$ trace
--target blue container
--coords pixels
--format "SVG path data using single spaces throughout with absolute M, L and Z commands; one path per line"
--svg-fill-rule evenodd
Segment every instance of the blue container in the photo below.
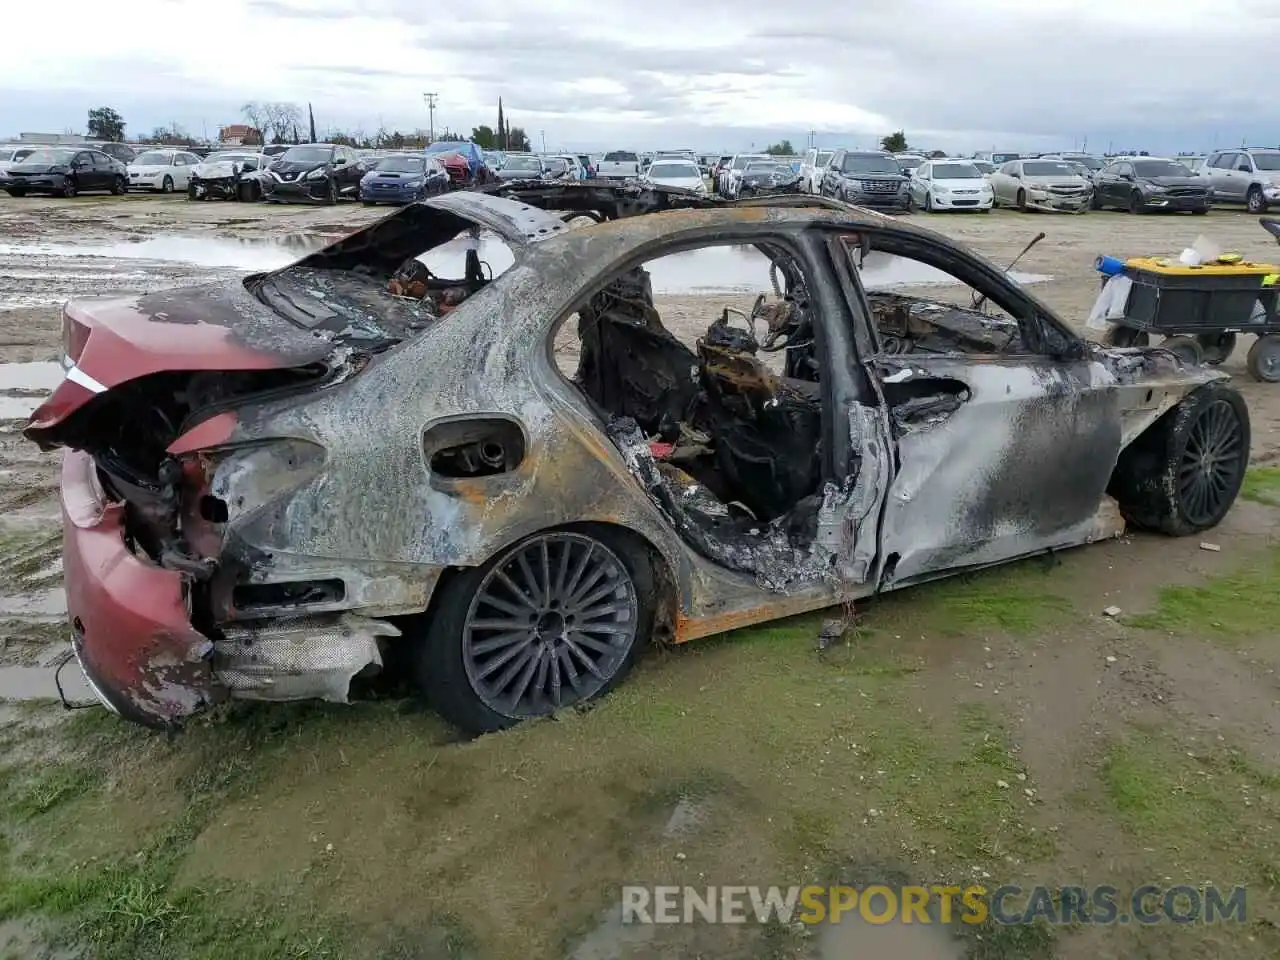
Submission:
M 1103 255 L 1096 258 L 1094 267 L 1096 271 L 1108 277 L 1118 275 L 1124 272 L 1126 266 L 1125 262 L 1117 258 Z

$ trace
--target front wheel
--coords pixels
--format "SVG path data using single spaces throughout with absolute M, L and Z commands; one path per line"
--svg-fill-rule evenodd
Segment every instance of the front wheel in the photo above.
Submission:
M 78 190 L 76 182 L 72 177 L 65 179 L 62 191 L 62 196 L 66 198 L 73 198 L 77 196 Z
M 1264 196 L 1261 187 L 1254 186 L 1249 189 L 1246 199 L 1246 205 L 1247 209 L 1250 213 L 1259 214 L 1265 213 L 1268 208 L 1268 204 Z
M 174 182 L 171 176 L 166 175 L 162 180 L 161 191 L 164 194 L 171 194 L 174 190 Z
M 339 195 L 338 186 L 335 180 L 329 179 L 326 197 L 326 203 L 333 205 L 338 203 Z
M 934 213 L 934 206 L 931 193 L 926 192 L 924 208 L 927 213 Z
M 417 675 L 428 699 L 446 720 L 471 733 L 491 732 L 602 696 L 624 678 L 650 628 L 654 582 L 647 558 L 624 535 L 608 530 L 554 530 L 532 535 L 479 567 L 464 570 L 446 581 L 435 604 L 418 654 Z
M 1140 193 L 1134 190 L 1130 196 L 1128 206 L 1128 212 L 1132 214 L 1140 214 L 1144 212 L 1143 201 Z
M 112 185 L 111 192 L 113 195 L 122 196 L 127 194 L 128 188 L 127 180 L 123 177 L 116 177 Z
M 1247 407 L 1238 392 L 1224 383 L 1209 383 L 1188 395 L 1121 453 L 1108 491 L 1118 502 L 1125 518 L 1137 526 L 1176 536 L 1192 535 L 1216 526 L 1231 508 L 1242 484 L 1249 457 L 1250 425 Z
M 1017 194 L 1016 199 L 1016 204 L 1019 211 L 1023 212 L 1027 212 L 1026 197 L 1025 191 L 1020 189 Z

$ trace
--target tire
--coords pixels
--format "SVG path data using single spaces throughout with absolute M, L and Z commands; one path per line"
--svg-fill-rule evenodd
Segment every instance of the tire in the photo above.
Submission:
M 1201 216 L 1206 215 L 1209 211 L 1209 207 L 1205 207 L 1201 208 L 1196 208 L 1192 210 L 1193 215 Z
M 992 210 L 994 205 L 991 207 L 981 208 L 977 211 L 981 214 L 990 214 Z
M 917 209 L 912 195 L 908 192 L 905 209 L 907 213 L 912 213 Z
M 934 208 L 931 193 L 926 192 L 924 209 L 928 213 L 934 213 Z
M 1255 185 L 1249 188 L 1246 198 L 1246 205 L 1248 212 L 1255 214 L 1262 214 L 1267 212 L 1268 208 L 1268 204 L 1264 196 L 1260 187 Z
M 337 204 L 339 197 L 338 186 L 335 179 L 329 178 L 325 202 L 330 205 Z
M 1275 334 L 1266 334 L 1258 337 L 1247 354 L 1247 367 L 1251 376 L 1260 382 L 1273 383 L 1280 382 L 1280 337 Z
M 639 549 L 628 534 L 614 529 L 593 527 L 582 529 L 554 529 L 535 534 L 502 551 L 481 566 L 463 570 L 446 581 L 435 598 L 416 658 L 417 679 L 428 701 L 447 721 L 472 734 L 492 732 L 601 697 L 623 680 L 652 628 L 656 586 L 647 550 Z M 598 611 L 590 620 L 597 630 L 577 630 L 567 609 Z M 557 666 L 560 702 L 555 706 L 550 664 Z M 529 658 L 550 655 L 551 661 Z M 592 659 L 595 671 L 585 666 Z
M 166 175 L 162 180 L 161 191 L 162 194 L 168 194 L 174 192 L 174 183 L 171 176 Z
M 128 183 L 124 178 L 117 176 L 114 181 L 110 192 L 114 195 L 120 196 L 127 195 L 128 191 Z
M 188 201 L 196 201 L 200 199 L 196 191 L 196 185 L 189 182 L 186 194 Z
M 1091 194 L 1090 203 L 1090 209 L 1095 211 L 1102 210 L 1103 206 L 1100 195 L 1096 190 Z
M 361 200 L 362 204 L 367 207 L 372 207 L 376 205 L 376 201 L 365 200 Z
M 1016 197 L 1016 205 L 1019 211 L 1023 212 L 1027 212 L 1026 199 L 1026 194 L 1024 190 L 1020 189 L 1019 190 Z
M 1138 191 L 1133 191 L 1130 195 L 1128 206 L 1128 212 L 1137 215 L 1141 215 L 1144 211 L 1141 195 Z
M 78 191 L 76 181 L 72 178 L 67 178 L 64 182 L 62 193 L 63 198 L 72 198 L 76 197 Z
M 1173 336 L 1164 339 L 1158 346 L 1175 354 L 1185 366 L 1199 366 L 1204 363 L 1204 354 L 1200 343 L 1196 338 L 1189 336 Z
M 1149 337 L 1146 331 L 1120 325 L 1113 325 L 1107 333 L 1104 339 L 1108 345 L 1116 347 L 1145 347 L 1149 345 Z
M 1192 392 L 1159 419 L 1120 454 L 1108 491 L 1118 501 L 1122 514 L 1133 525 L 1175 536 L 1191 535 L 1217 526 L 1232 506 L 1244 480 L 1249 455 L 1250 427 L 1247 407 L 1238 392 L 1226 384 L 1215 381 Z
M 1229 332 L 1221 332 L 1217 333 L 1207 333 L 1197 335 L 1196 339 L 1201 348 L 1204 362 L 1213 365 L 1220 364 L 1230 357 L 1236 345 L 1236 334 Z

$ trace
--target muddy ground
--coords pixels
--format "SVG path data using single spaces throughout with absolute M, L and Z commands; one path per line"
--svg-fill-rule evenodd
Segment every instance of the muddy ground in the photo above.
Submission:
M 625 686 L 593 711 L 465 744 L 430 714 L 396 698 L 349 707 L 237 707 L 200 721 L 173 742 L 121 724 L 96 708 L 68 715 L 28 697 L 47 686 L 63 634 L 53 458 L 20 440 L 20 420 L 0 420 L 0 701 L 0 795 L 0 957 L 243 957 L 799 958 L 1272 957 L 1280 954 L 1280 750 L 1277 746 L 1277 559 L 1280 391 L 1244 376 L 1245 340 L 1226 363 L 1251 405 L 1254 468 L 1236 510 L 1202 542 L 1138 535 L 972 578 L 918 588 L 865 607 L 848 642 L 817 653 L 813 616 L 650 655 Z M 55 361 L 59 353 L 58 305 L 68 297 L 234 277 L 255 264 L 269 267 L 383 213 L 359 208 L 282 208 L 150 198 L 0 199 L 0 362 Z M 829 881 L 1084 885 L 1248 886 L 1245 923 L 879 928 L 801 929 L 784 924 L 623 928 L 612 914 L 621 884 L 798 884 Z M 1041 228 L 1049 234 L 1018 266 L 1049 278 L 1034 289 L 1064 316 L 1082 321 L 1096 293 L 1095 255 L 1175 254 L 1199 233 L 1255 259 L 1276 259 L 1275 243 L 1243 212 L 1215 212 L 1208 217 L 1030 216 L 1000 211 L 988 216 L 914 216 L 1005 263 Z M 747 291 L 706 295 L 685 291 L 657 298 L 665 320 L 682 335 L 696 335 L 726 304 L 749 305 Z M 26 403 L 39 384 L 0 382 L 0 402 Z

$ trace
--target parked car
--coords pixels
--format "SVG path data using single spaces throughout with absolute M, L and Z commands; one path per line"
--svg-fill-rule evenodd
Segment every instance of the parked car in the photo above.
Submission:
M 343 196 L 354 198 L 357 194 L 360 180 L 365 172 L 353 148 L 347 146 L 325 143 L 313 143 L 292 146 L 270 163 L 260 180 L 263 198 L 272 202 L 308 202 L 335 203 Z
M 372 160 L 359 185 L 359 198 L 366 207 L 382 203 L 403 204 L 425 199 L 450 189 L 449 174 L 437 158 L 414 153 L 389 155 Z
M 114 141 L 89 141 L 83 144 L 78 144 L 74 146 L 81 146 L 96 150 L 109 156 L 128 166 L 135 158 L 139 151 L 126 143 Z
M 1092 188 L 1089 179 L 1074 169 L 1065 160 L 1013 160 L 1002 165 L 991 178 L 995 206 L 1012 206 L 1024 211 L 1031 210 L 1082 213 L 1089 208 Z
M 710 168 L 709 175 L 713 190 L 716 190 L 716 185 L 721 172 L 730 164 L 733 158 L 732 155 L 725 155 L 717 158 Z
M 424 150 L 424 154 L 440 156 L 447 154 L 454 154 L 465 159 L 468 167 L 468 173 L 466 179 L 466 185 L 471 185 L 480 180 L 485 165 L 482 152 L 478 145 L 468 140 L 461 141 L 436 141 L 427 146 Z
M 32 153 L 37 148 L 31 145 L 15 144 L 0 144 L 0 174 L 4 173 L 14 164 L 20 162 Z
M 505 159 L 504 164 L 497 172 L 498 181 L 504 182 L 514 180 L 541 179 L 545 174 L 545 165 L 542 159 L 532 154 L 508 154 Z
M 753 160 L 772 159 L 766 154 L 737 154 L 731 159 L 728 165 L 722 168 L 716 187 L 718 193 L 727 198 L 733 198 L 737 196 L 737 188 L 746 166 Z
M 1163 210 L 1186 211 L 1202 215 L 1207 213 L 1213 198 L 1207 180 L 1195 175 L 1179 161 L 1155 158 L 1142 158 L 1112 163 L 1103 168 L 1094 179 L 1091 205 L 1095 210 L 1110 207 L 1126 210 L 1132 214 Z
M 35 149 L 18 163 L 13 164 L 0 181 L 1 185 L 10 196 L 20 197 L 28 193 L 43 193 L 71 198 L 82 192 L 103 191 L 123 196 L 127 191 L 127 169 L 125 164 L 97 150 L 80 148 L 53 147 Z
M 464 155 L 454 152 L 447 152 L 434 155 L 434 159 L 442 165 L 448 175 L 451 189 L 465 189 L 473 185 L 471 164 Z
M 997 265 L 937 234 L 817 198 L 775 197 L 729 205 L 679 192 L 567 183 L 496 186 L 497 193 L 455 192 L 409 206 L 281 269 L 199 287 L 68 303 L 62 316 L 68 376 L 31 418 L 23 434 L 45 450 L 62 447 L 63 562 L 72 651 L 101 702 L 128 719 L 169 731 L 221 699 L 349 699 L 352 681 L 402 659 L 445 718 L 468 732 L 492 731 L 596 699 L 623 681 L 644 645 L 668 636 L 679 642 L 1123 534 L 1127 525 L 1195 537 L 1227 516 L 1249 461 L 1249 409 L 1225 373 L 1183 363 L 1161 348 L 1120 350 L 1092 344 Z M 666 331 L 643 260 L 720 244 L 751 245 L 772 263 L 775 282 L 751 317 L 764 341 L 719 315 L 692 349 Z M 397 295 L 424 255 L 485 227 L 511 248 L 515 265 L 491 280 L 478 268 L 427 287 L 423 298 Z M 944 273 L 999 313 L 861 286 L 865 256 L 904 259 Z M 565 229 L 561 211 L 665 209 L 699 207 Z M 551 361 L 557 336 L 578 334 L 577 375 L 564 377 Z M 782 351 L 784 374 L 769 373 L 759 352 Z
M 991 175 L 995 172 L 996 168 L 995 164 L 984 160 L 974 159 L 967 161 L 973 164 L 985 178 L 989 179 Z
M 927 158 L 916 154 L 901 153 L 893 155 L 903 173 L 911 176 L 915 170 L 925 162 Z
M 597 173 L 597 179 L 624 179 L 635 178 L 640 175 L 640 164 L 638 155 L 630 151 L 612 151 L 605 154 L 598 166 Z
M 822 195 L 860 206 L 879 207 L 907 210 L 910 206 L 909 181 L 898 162 L 891 154 L 881 151 L 851 151 L 842 149 L 835 152 L 824 174 L 821 185 Z
M 1239 148 L 1214 152 L 1207 157 L 1202 172 L 1209 182 L 1215 203 L 1243 203 L 1251 213 L 1265 213 L 1271 204 L 1280 204 L 1280 148 Z
M 707 191 L 706 184 L 698 167 L 694 162 L 682 159 L 655 159 L 650 165 L 641 179 L 645 183 L 681 188 L 705 195 Z
M 266 156 L 271 157 L 275 157 L 281 155 L 290 149 L 292 145 L 284 144 L 272 144 L 261 147 L 261 153 Z
M 596 178 L 596 167 L 594 162 L 590 156 L 586 154 L 581 154 L 576 157 L 584 173 L 584 179 L 592 179 Z
M 570 179 L 581 181 L 587 179 L 586 170 L 577 156 L 565 154 L 550 158 L 549 166 L 550 166 L 553 178 L 562 162 L 566 171 L 563 175 Z
M 757 159 L 749 162 L 743 170 L 736 191 L 736 196 L 742 198 L 767 194 L 802 193 L 801 175 L 785 162 L 774 159 Z
M 1194 174 L 1199 175 L 1202 173 L 1205 162 L 1207 158 L 1204 156 L 1184 155 L 1174 158 L 1184 165 Z
M 187 189 L 187 198 L 192 201 L 219 199 L 253 202 L 262 198 L 261 179 L 252 175 L 264 171 L 271 159 L 265 155 L 247 151 L 232 151 L 214 152 L 191 168 Z
M 176 190 L 187 190 L 192 169 L 200 159 L 188 151 L 175 149 L 155 149 L 141 153 L 128 165 L 129 189 L 157 191 L 170 194 Z
M 821 181 L 825 167 L 829 162 L 835 151 L 811 148 L 807 151 L 802 160 L 800 168 L 800 174 L 803 191 L 810 194 L 819 194 L 821 190 Z
M 1107 165 L 1107 161 L 1086 153 L 1078 152 L 1065 152 L 1061 153 L 1046 155 L 1037 159 L 1056 159 L 1066 161 L 1082 169 L 1084 176 L 1091 181 L 1101 169 Z
M 960 160 L 934 160 L 923 163 L 916 170 L 909 184 L 909 196 L 911 203 L 929 212 L 966 209 L 989 213 L 992 207 L 992 190 L 989 182 L 972 162 Z

